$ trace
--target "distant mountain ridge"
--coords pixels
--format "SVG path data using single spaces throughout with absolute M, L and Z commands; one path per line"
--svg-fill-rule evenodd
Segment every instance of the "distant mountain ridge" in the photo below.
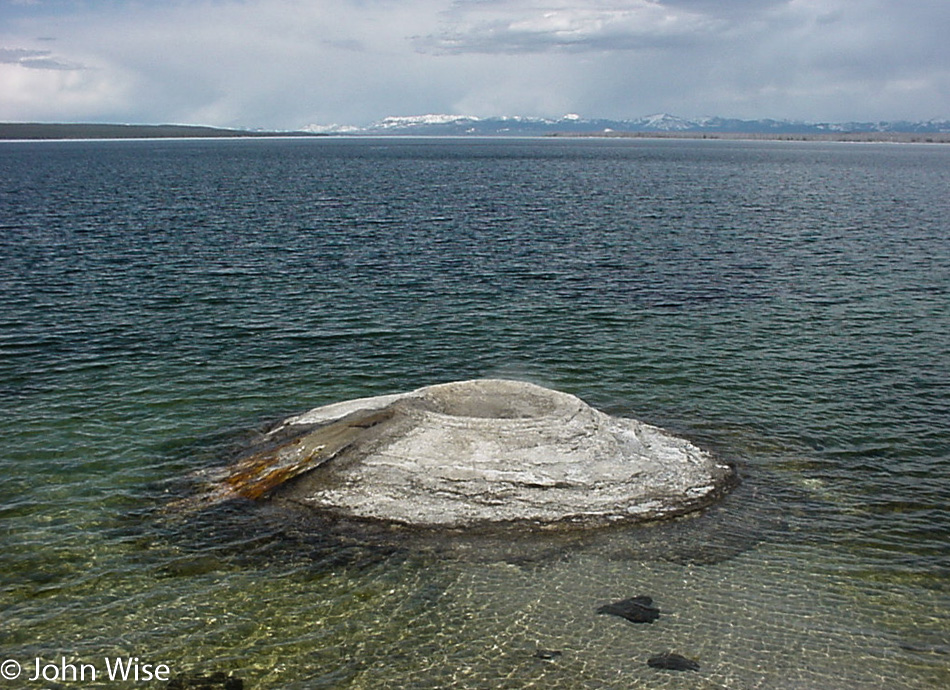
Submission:
M 85 123 L 0 123 L 0 140 L 33 139 L 163 138 L 233 138 L 337 135 L 412 136 L 644 136 L 731 138 L 805 138 L 860 140 L 929 141 L 950 143 L 950 120 L 814 123 L 768 119 L 749 120 L 715 117 L 688 119 L 662 113 L 629 120 L 589 119 L 572 113 L 556 119 L 515 116 L 486 117 L 440 114 L 388 117 L 363 127 L 344 125 L 312 125 L 296 130 L 275 131 L 221 128 L 191 125 L 152 125 Z
M 817 123 L 769 119 L 746 120 L 733 118 L 711 117 L 692 119 L 661 113 L 633 119 L 619 120 L 601 118 L 587 119 L 575 114 L 569 114 L 557 119 L 511 116 L 481 118 L 473 116 L 438 114 L 387 117 L 364 127 L 332 125 L 310 125 L 303 130 L 318 133 L 389 135 L 427 135 L 538 136 L 560 134 L 662 133 L 673 134 L 823 135 L 873 133 L 950 134 L 950 120 Z

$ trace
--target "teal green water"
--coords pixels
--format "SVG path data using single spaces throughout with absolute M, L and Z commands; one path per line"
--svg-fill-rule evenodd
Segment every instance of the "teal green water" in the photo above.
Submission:
M 226 671 L 253 688 L 521 687 L 584 688 L 939 688 L 950 684 L 950 298 L 950 150 L 935 146 L 646 141 L 324 139 L 320 140 L 8 143 L 0 145 L 0 388 L 2 516 L 0 655 L 31 669 L 35 659 L 103 665 L 104 656 L 129 655 L 170 666 L 172 673 Z M 368 539 L 240 505 L 205 515 L 171 515 L 164 507 L 187 492 L 189 474 L 224 462 L 268 422 L 327 402 L 477 376 L 508 376 L 575 393 L 601 409 L 666 426 L 740 464 L 745 483 L 720 507 L 692 520 L 565 539 Z M 594 612 L 603 602 L 649 593 L 664 613 L 654 624 L 638 626 Z M 670 650 L 698 660 L 700 672 L 658 671 L 645 660 Z M 22 676 L 0 687 L 54 687 Z M 91 687 L 124 687 L 100 676 Z M 539 660 L 538 649 L 562 653 Z

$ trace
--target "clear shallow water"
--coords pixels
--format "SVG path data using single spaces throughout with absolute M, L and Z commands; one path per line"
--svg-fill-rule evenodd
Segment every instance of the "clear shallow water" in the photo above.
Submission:
M 921 146 L 658 141 L 330 140 L 15 143 L 0 145 L 0 424 L 2 432 L 2 658 L 95 661 L 122 653 L 169 664 L 173 672 L 231 670 L 254 688 L 501 687 L 924 688 L 950 685 L 950 227 L 950 148 Z M 324 533 L 284 516 L 234 509 L 207 516 L 170 516 L 160 508 L 187 488 L 180 478 L 224 459 L 266 421 L 327 402 L 476 376 L 510 376 L 573 392 L 599 408 L 667 426 L 741 464 L 746 483 L 711 514 L 673 525 L 596 534 L 569 540 L 371 540 Z M 594 614 L 600 603 L 649 593 L 665 613 L 650 627 Z M 701 672 L 676 674 L 648 668 L 646 658 L 667 650 L 696 658 Z M 562 652 L 552 660 L 537 659 L 538 648 Z

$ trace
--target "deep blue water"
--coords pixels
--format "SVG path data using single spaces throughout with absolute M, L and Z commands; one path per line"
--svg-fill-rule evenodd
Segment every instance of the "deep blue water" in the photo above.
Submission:
M 491 637 L 508 650 L 555 632 L 531 619 L 503 620 L 513 592 L 525 592 L 519 603 L 548 601 L 554 589 L 608 596 L 609 582 L 687 582 L 722 592 L 724 583 L 743 583 L 679 623 L 670 642 L 700 649 L 708 687 L 943 687 L 950 680 L 950 149 L 944 146 L 663 140 L 329 139 L 311 140 L 38 142 L 0 143 L 0 396 L 3 588 L 0 656 L 21 661 L 127 653 L 164 660 L 178 670 L 232 668 L 256 688 L 425 686 L 522 687 L 533 681 L 559 687 L 698 687 L 640 665 L 606 670 L 583 660 L 581 650 L 609 661 L 611 649 L 578 613 L 566 614 L 552 643 L 578 648 L 556 663 L 508 665 L 477 647 Z M 732 503 L 764 501 L 788 519 L 752 550 L 703 568 L 658 559 L 605 560 L 582 550 L 532 571 L 502 574 L 485 564 L 385 563 L 366 569 L 318 567 L 299 554 L 250 563 L 217 554 L 212 565 L 177 568 L 197 556 L 152 510 L 185 474 L 221 460 L 222 449 L 268 420 L 329 402 L 484 375 L 520 378 L 574 393 L 597 407 L 668 427 L 741 464 L 748 488 Z M 429 618 L 428 606 L 457 613 L 477 592 L 482 616 Z M 405 615 L 396 624 L 378 619 L 379 597 Z M 336 611 L 311 611 L 314 590 Z M 269 620 L 254 618 L 263 600 L 271 605 Z M 718 626 L 734 618 L 734 640 Z M 417 597 L 438 589 L 438 604 Z

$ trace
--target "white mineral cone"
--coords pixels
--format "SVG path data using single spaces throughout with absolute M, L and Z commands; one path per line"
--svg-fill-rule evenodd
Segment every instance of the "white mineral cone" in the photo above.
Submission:
M 407 393 L 359 399 L 320 407 L 285 421 L 273 434 L 300 427 L 308 431 L 274 451 L 243 460 L 246 469 L 234 472 L 228 485 L 240 494 L 272 501 L 289 501 L 346 516 L 433 527 L 461 527 L 503 522 L 603 524 L 620 521 L 655 519 L 687 512 L 710 504 L 736 481 L 733 469 L 698 447 L 659 428 L 631 419 L 613 417 L 594 409 L 575 396 L 523 382 L 489 379 L 430 385 Z M 280 479 L 248 492 L 247 467 Z

